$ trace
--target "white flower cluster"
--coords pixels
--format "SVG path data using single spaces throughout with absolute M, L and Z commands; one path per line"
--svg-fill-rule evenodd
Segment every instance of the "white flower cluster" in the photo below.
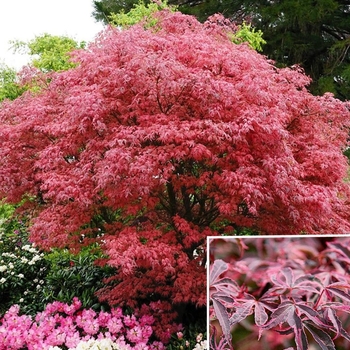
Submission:
M 35 248 L 34 248 L 29 245 L 22 246 L 22 250 L 26 251 L 34 255 L 30 258 L 30 259 L 24 256 L 20 257 L 18 256 L 20 253 L 17 255 L 13 253 L 5 252 L 1 253 L 0 257 L 5 258 L 13 259 L 14 261 L 18 261 L 18 259 L 24 264 L 33 265 L 38 261 L 42 260 L 44 253 L 39 253 L 39 251 Z M 4 272 L 8 269 L 13 269 L 14 267 L 13 263 L 11 261 L 7 266 L 5 265 L 0 265 L 0 272 Z M 0 263 L 3 264 L 6 262 L 2 259 Z
M 204 350 L 208 349 L 208 344 L 207 340 L 202 340 L 203 338 L 203 334 L 201 333 L 199 333 L 196 338 L 197 343 L 194 348 L 193 350 Z
M 200 343 L 197 343 L 193 350 L 204 350 L 208 349 L 208 345 L 207 340 L 203 340 L 205 341 L 201 341 Z
M 28 244 L 21 247 L 22 248 L 16 247 L 13 252 L 4 252 L 0 253 L 0 284 L 4 285 L 7 281 L 10 276 L 15 276 L 20 279 L 24 279 L 25 275 L 18 269 L 21 265 L 17 265 L 19 261 L 22 265 L 35 265 L 39 261 L 43 259 L 45 253 L 41 253 L 32 245 Z M 25 251 L 26 256 L 22 255 Z
M 69 348 L 69 350 L 123 350 L 127 348 L 123 347 L 122 347 L 115 343 L 111 340 L 107 338 L 103 338 L 105 339 L 91 339 L 87 341 L 82 341 L 74 348 Z M 54 347 L 51 346 L 48 350 L 62 350 L 61 348 L 56 346 Z
M 22 246 L 21 249 L 27 251 L 31 253 L 39 253 L 39 251 L 32 245 L 27 244 L 27 245 Z
M 7 265 L 0 265 L 0 272 L 3 273 L 7 271 L 9 272 L 6 274 L 12 275 L 16 274 L 12 271 L 9 271 L 14 269 L 14 266 L 12 262 L 11 262 Z M 0 283 L 3 284 L 7 281 L 7 279 L 3 277 L 0 279 Z M 11 258 L 13 254 L 5 253 L 3 253 L 2 256 L 11 256 Z M 5 263 L 4 260 L 1 260 L 0 263 L 4 264 Z M 16 258 L 15 254 L 14 257 Z M 23 276 L 22 273 L 21 275 Z M 22 278 L 21 276 L 20 278 Z

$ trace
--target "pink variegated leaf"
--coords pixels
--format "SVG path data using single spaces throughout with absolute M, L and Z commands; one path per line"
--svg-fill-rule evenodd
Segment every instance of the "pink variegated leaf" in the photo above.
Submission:
M 216 283 L 219 278 L 220 274 L 221 275 L 228 270 L 228 264 L 223 261 L 223 260 L 218 259 L 214 261 L 214 262 L 210 267 L 209 277 L 209 281 L 210 285 Z
M 332 248 L 332 250 L 336 251 L 341 254 L 344 258 L 346 258 L 350 265 L 350 251 L 347 246 L 346 246 L 341 242 L 327 242 L 327 245 Z
M 290 268 L 284 268 L 281 270 L 281 274 L 283 274 L 285 281 L 288 286 L 293 286 L 294 282 L 294 277 L 293 270 Z
M 217 342 L 217 331 L 215 327 L 212 327 L 211 331 L 210 342 L 210 349 L 213 350 L 228 350 L 226 349 L 234 350 L 230 341 L 228 342 L 225 336 L 220 338 L 219 342 Z
M 270 321 L 265 324 L 266 325 L 261 326 L 261 329 L 270 329 L 279 326 L 284 323 L 287 323 L 293 330 L 295 337 L 295 341 L 297 346 L 297 350 L 306 350 L 308 347 L 307 338 L 304 330 L 302 321 L 299 315 L 297 314 L 295 305 L 289 301 L 286 301 L 281 303 L 279 307 L 272 313 Z
M 318 344 L 321 348 L 323 350 L 336 350 L 335 346 L 332 340 L 332 339 L 326 331 L 322 330 L 315 326 L 311 323 L 305 321 L 304 326 L 310 333 L 314 339 Z
M 268 315 L 265 310 L 266 305 L 265 304 L 260 302 L 256 302 L 255 305 L 255 314 L 254 312 L 255 318 L 255 322 L 258 327 L 263 326 L 268 320 Z
M 215 313 L 215 315 L 217 318 L 222 329 L 223 334 L 228 344 L 229 343 L 230 345 L 231 341 L 230 325 L 229 316 L 227 310 L 227 308 L 222 304 L 220 300 L 216 300 L 214 297 L 212 300 Z
M 321 314 L 308 306 L 302 303 L 298 303 L 297 305 L 296 303 L 296 308 L 297 308 L 300 314 L 304 314 L 307 318 L 307 319 L 312 321 L 315 324 L 321 327 L 323 327 L 327 328 L 328 325 L 327 325 L 326 321 Z
M 209 277 L 210 295 L 219 291 L 228 295 L 226 296 L 236 296 L 239 292 L 240 288 L 235 281 L 228 277 L 219 277 L 228 271 L 228 264 L 221 260 L 215 260 L 215 262 L 211 265 L 210 270 Z
M 341 336 L 349 341 L 350 341 L 350 336 L 346 330 L 344 330 L 342 323 L 337 315 L 335 310 L 333 308 L 329 307 L 328 306 L 325 310 L 324 314 L 326 319 L 331 323 L 335 330 L 336 334 L 335 338 L 337 338 L 340 336 Z
M 254 300 L 251 300 L 244 302 L 236 307 L 236 309 L 233 313 L 229 320 L 231 326 L 235 324 L 240 322 L 253 313 L 253 309 L 255 304 L 255 301 Z
M 350 305 L 346 305 L 342 303 L 337 302 L 334 302 L 330 303 L 326 303 L 322 306 L 327 307 L 332 307 L 332 309 L 348 313 L 350 314 Z
M 342 290 L 342 289 L 346 288 L 350 288 L 350 286 L 339 283 L 335 283 L 328 285 L 325 289 L 327 293 L 327 294 L 331 299 L 331 295 L 339 297 L 339 298 L 345 302 L 346 302 L 350 303 L 350 294 Z
M 265 329 L 270 329 L 274 327 L 278 326 L 286 322 L 291 316 L 295 311 L 295 306 L 289 301 L 283 301 L 278 307 L 271 315 L 270 317 L 270 321 L 261 327 Z
M 270 292 L 277 292 L 283 294 L 287 290 L 291 291 L 292 289 L 296 290 L 308 292 L 313 292 L 319 294 L 322 286 L 323 286 L 322 282 L 316 277 L 314 275 L 308 274 L 303 275 L 295 279 L 294 274 L 292 269 L 288 267 L 289 268 L 283 268 L 280 272 L 275 275 L 271 275 L 271 280 L 274 284 L 274 287 L 270 289 Z
M 294 312 L 290 314 L 287 320 L 288 324 L 293 328 L 295 336 L 295 341 L 297 346 L 297 350 L 307 350 L 308 348 L 308 343 L 306 335 L 304 329 L 302 321 L 299 315 L 295 312 Z
M 294 286 L 298 286 L 301 287 L 304 285 L 307 290 L 311 290 L 314 292 L 319 293 L 319 290 L 322 285 L 323 285 L 321 281 L 318 278 L 311 274 L 307 274 L 297 278 L 294 282 Z

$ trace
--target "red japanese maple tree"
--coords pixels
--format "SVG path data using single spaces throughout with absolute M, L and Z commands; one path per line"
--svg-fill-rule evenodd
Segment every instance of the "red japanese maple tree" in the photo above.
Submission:
M 201 24 L 191 16 L 160 11 L 156 26 L 145 28 L 140 24 L 122 31 L 111 28 L 102 33 L 88 49 L 75 54 L 79 66 L 68 71 L 52 75 L 50 84 L 39 93 L 27 93 L 13 102 L 4 102 L 0 109 L 0 195 L 15 204 L 25 197 L 32 209 L 31 239 L 43 248 L 68 246 L 78 248 L 84 242 L 100 241 L 109 257 L 108 263 L 119 268 L 115 282 L 106 287 L 100 296 L 115 304 L 127 301 L 132 305 L 139 300 L 161 300 L 165 309 L 167 303 L 205 305 L 205 257 L 204 246 L 207 236 L 222 233 L 239 233 L 243 227 L 256 233 L 275 234 L 350 232 L 348 197 L 350 187 L 342 181 L 346 174 L 347 162 L 342 153 L 346 145 L 350 115 L 346 105 L 329 96 L 314 97 L 305 90 L 310 80 L 297 69 L 277 69 L 270 61 L 247 46 L 232 44 L 230 25 L 220 18 Z

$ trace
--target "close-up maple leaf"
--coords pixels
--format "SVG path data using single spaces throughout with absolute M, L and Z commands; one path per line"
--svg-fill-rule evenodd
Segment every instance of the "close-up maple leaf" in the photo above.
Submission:
M 350 292 L 349 263 L 338 268 L 341 257 L 349 242 L 349 237 L 316 236 L 294 238 L 290 237 L 272 238 L 247 237 L 241 239 L 246 250 L 239 258 L 235 255 L 234 250 L 226 249 L 226 253 L 222 255 L 222 246 L 237 245 L 237 238 L 210 238 L 211 264 L 209 274 L 209 284 L 212 350 L 221 349 L 220 342 L 226 344 L 225 349 L 249 349 L 253 347 L 258 350 L 277 349 L 292 349 L 301 350 L 316 349 L 333 350 L 337 349 L 346 350 L 350 349 Z
M 98 296 L 112 305 L 127 304 L 133 307 L 141 301 L 159 301 L 165 310 L 172 310 L 164 322 L 177 318 L 181 321 L 192 308 L 205 308 L 206 300 L 205 268 L 206 264 L 205 243 L 208 236 L 223 234 L 239 234 L 247 229 L 258 234 L 344 233 L 350 230 L 349 212 L 349 186 L 344 182 L 348 163 L 342 152 L 346 149 L 350 116 L 348 105 L 335 99 L 329 94 L 317 97 L 310 94 L 306 88 L 310 81 L 298 67 L 278 69 L 272 62 L 246 45 L 232 43 L 233 26 L 219 16 L 202 24 L 192 17 L 164 10 L 155 14 L 155 25 L 146 27 L 139 23 L 126 29 L 108 28 L 88 47 L 73 54 L 76 66 L 60 73 L 52 72 L 39 91 L 28 91 L 13 101 L 4 101 L 0 106 L 0 197 L 11 203 L 24 203 L 20 208 L 30 218 L 30 239 L 41 248 L 66 247 L 73 250 L 97 241 L 103 248 L 108 264 L 117 268 L 117 275 L 109 280 Z

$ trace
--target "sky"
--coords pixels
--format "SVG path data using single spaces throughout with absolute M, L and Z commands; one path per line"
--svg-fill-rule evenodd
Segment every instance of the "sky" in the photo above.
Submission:
M 103 31 L 103 25 L 96 22 L 92 15 L 93 9 L 92 0 L 15 0 L 5 1 L 3 0 L 0 7 L 0 64 L 5 64 L 10 67 L 18 70 L 28 62 L 28 56 L 21 54 L 13 54 L 11 47 L 10 40 L 28 41 L 42 34 L 47 33 L 53 35 L 61 35 L 68 36 L 78 41 L 92 41 L 98 32 Z

